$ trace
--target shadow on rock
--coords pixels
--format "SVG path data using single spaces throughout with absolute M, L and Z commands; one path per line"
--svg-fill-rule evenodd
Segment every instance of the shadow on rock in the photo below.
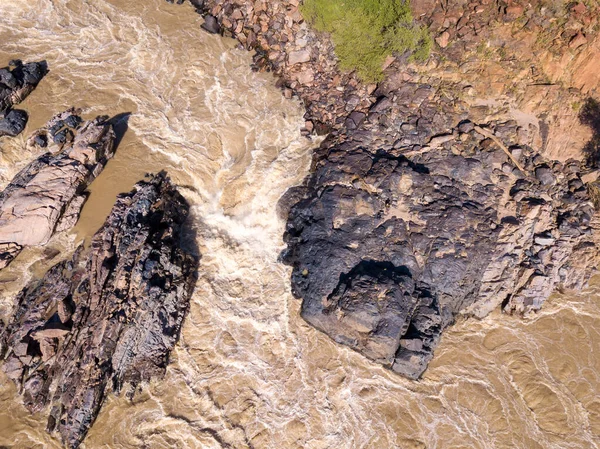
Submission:
M 586 164 L 592 168 L 600 168 L 600 102 L 592 98 L 588 98 L 580 110 L 579 117 L 581 123 L 587 126 L 589 126 L 592 132 L 592 137 L 586 144 L 582 150 L 586 160 Z

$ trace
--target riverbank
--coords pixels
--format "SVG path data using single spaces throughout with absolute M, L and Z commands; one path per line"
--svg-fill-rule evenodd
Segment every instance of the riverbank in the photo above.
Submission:
M 464 103 L 474 121 L 515 120 L 524 128 L 531 128 L 532 141 L 541 152 L 554 159 L 565 160 L 571 157 L 581 157 L 581 150 L 592 135 L 589 128 L 580 123 L 578 113 L 586 98 L 596 92 L 600 77 L 592 62 L 600 56 L 600 42 L 595 31 L 599 23 L 598 7 L 577 3 L 568 7 L 541 0 L 528 7 L 511 0 L 499 5 L 490 1 L 445 6 L 429 0 L 412 0 L 411 5 L 418 22 L 428 27 L 436 44 L 428 61 L 423 64 L 410 63 L 405 55 L 390 55 L 384 66 L 385 81 L 378 85 L 362 83 L 353 73 L 344 73 L 339 69 L 333 45 L 327 35 L 315 32 L 301 17 L 299 0 L 241 2 L 237 0 L 190 0 L 198 12 L 209 19 L 214 31 L 236 38 L 243 47 L 254 52 L 254 69 L 274 72 L 285 96 L 297 95 L 307 108 L 305 132 L 322 134 L 356 128 L 373 105 L 384 96 L 400 107 L 412 100 L 412 93 L 402 89 L 406 83 L 432 85 L 439 95 Z
M 244 48 L 255 52 L 253 69 L 263 71 L 269 71 L 278 77 L 277 85 L 282 88 L 284 95 L 289 98 L 294 94 L 301 99 L 306 109 L 306 122 L 303 132 L 323 135 L 344 126 L 348 117 L 364 114 L 376 100 L 372 94 L 376 85 L 363 85 L 355 74 L 341 72 L 338 67 L 333 44 L 312 30 L 304 20 L 299 10 L 300 0 L 241 2 L 232 0 L 222 1 L 205 1 L 191 0 L 192 5 L 207 19 L 207 29 L 237 39 Z
M 292 291 L 303 300 L 302 315 L 307 321 L 336 340 L 409 377 L 420 377 L 431 358 L 442 331 L 460 315 L 483 317 L 497 308 L 521 314 L 537 312 L 555 288 L 583 289 L 600 260 L 594 236 L 598 226 L 592 202 L 582 179 L 593 181 L 598 173 L 570 158 L 586 159 L 582 151 L 592 132 L 580 123 L 579 108 L 598 85 L 590 81 L 596 73 L 580 74 L 595 47 L 588 47 L 597 24 L 594 12 L 582 3 L 558 10 L 539 1 L 531 11 L 514 2 L 498 6 L 492 1 L 445 8 L 429 1 L 413 1 L 414 15 L 431 30 L 437 46 L 425 64 L 412 63 L 408 55 L 390 55 L 385 65 L 385 80 L 377 85 L 364 85 L 355 75 L 340 72 L 329 36 L 314 32 L 299 12 L 299 2 L 192 2 L 207 21 L 206 29 L 237 38 L 245 48 L 256 51 L 255 69 L 273 71 L 286 96 L 297 95 L 307 107 L 305 131 L 331 132 L 314 155 L 312 173 L 301 187 L 289 190 L 279 204 L 284 216 L 289 213 L 283 261 L 293 266 Z M 564 73 L 550 72 L 557 58 L 574 73 L 570 78 Z M 550 27 L 558 37 L 551 44 L 545 42 Z

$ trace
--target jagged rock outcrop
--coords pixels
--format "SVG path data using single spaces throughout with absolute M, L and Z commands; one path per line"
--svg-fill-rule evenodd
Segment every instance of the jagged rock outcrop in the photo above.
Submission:
M 315 155 L 314 170 L 305 186 L 290 192 L 282 202 L 291 204 L 285 237 L 288 247 L 282 259 L 293 267 L 292 292 L 302 299 L 302 317 L 317 328 L 368 357 L 412 379 L 422 375 L 444 330 L 459 313 L 482 317 L 501 305 L 506 311 L 524 313 L 537 310 L 556 288 L 579 289 L 586 283 L 600 258 L 593 231 L 598 225 L 594 207 L 581 177 L 583 170 L 579 162 L 573 160 L 563 163 L 546 160 L 526 145 L 517 145 L 525 132 L 514 123 L 490 123 L 484 128 L 464 119 L 467 113 L 434 97 L 431 86 L 406 85 L 407 102 L 382 97 L 362 126 L 345 137 L 329 138 Z
M 8 265 L 25 246 L 45 244 L 55 232 L 71 228 L 77 221 L 80 212 L 86 199 L 86 189 L 102 170 L 107 162 L 114 155 L 116 138 L 112 122 L 105 115 L 84 123 L 76 109 L 69 109 L 50 120 L 44 129 L 36 131 L 27 144 L 40 146 L 49 150 L 18 173 L 12 181 L 0 195 L 0 270 Z
M 10 136 L 14 137 L 22 132 L 28 120 L 28 116 L 26 112 L 21 110 L 12 110 L 13 106 L 23 101 L 37 86 L 42 79 L 48 72 L 47 65 L 45 61 L 24 64 L 19 60 L 14 60 L 9 62 L 9 66 L 0 69 L 0 137 L 5 136 Z
M 25 405 L 32 411 L 39 411 L 51 405 L 47 430 L 59 432 L 64 444 L 70 448 L 78 447 L 94 421 L 107 394 L 111 391 L 118 393 L 125 384 L 130 384 L 132 394 L 138 385 L 164 373 L 172 350 L 177 340 L 194 284 L 197 260 L 180 247 L 182 227 L 190 207 L 165 175 L 161 173 L 148 181 L 138 183 L 132 192 L 119 196 L 106 222 L 93 238 L 90 249 L 79 248 L 74 257 L 51 268 L 42 280 L 29 285 L 16 297 L 16 310 L 0 339 L 5 359 L 3 369 L 17 384 L 23 395 Z
M 560 86 L 547 81 L 571 77 L 560 66 L 587 67 L 592 80 L 598 77 L 584 44 L 597 23 L 594 6 L 575 3 L 553 8 L 541 2 L 527 5 L 516 2 L 457 2 L 450 4 L 428 0 L 410 2 L 417 21 L 430 27 L 436 46 L 426 65 L 411 64 L 408 55 L 394 54 L 386 62 L 386 80 L 378 86 L 365 86 L 354 75 L 340 72 L 329 37 L 313 32 L 302 18 L 299 1 L 258 0 L 242 7 L 234 0 L 190 0 L 196 10 L 207 19 L 206 30 L 236 37 L 245 48 L 255 50 L 255 68 L 274 71 L 286 96 L 299 95 L 307 109 L 304 133 L 333 131 L 316 155 L 314 171 L 305 187 L 291 190 L 280 203 L 283 215 L 290 213 L 286 238 L 289 247 L 283 258 L 294 267 L 292 281 L 294 293 L 303 299 L 303 317 L 338 340 L 410 377 L 418 377 L 425 368 L 442 331 L 460 313 L 483 316 L 497 306 L 520 313 L 537 310 L 555 287 L 581 288 L 599 259 L 592 231 L 596 224 L 593 206 L 582 179 L 585 169 L 572 160 L 587 137 L 574 123 L 578 120 L 573 111 L 582 97 L 581 81 Z M 560 164 L 535 155 L 534 150 L 561 160 Z M 477 127 L 468 119 L 488 125 Z

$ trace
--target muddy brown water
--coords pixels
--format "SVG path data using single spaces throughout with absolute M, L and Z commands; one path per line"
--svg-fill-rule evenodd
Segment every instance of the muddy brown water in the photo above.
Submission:
M 284 225 L 275 212 L 278 197 L 307 174 L 314 144 L 299 135 L 303 112 L 300 103 L 283 99 L 270 76 L 250 72 L 251 55 L 235 47 L 235 42 L 201 32 L 201 19 L 187 6 L 175 6 L 160 0 L 1 0 L 0 5 L 0 66 L 17 57 L 27 60 L 47 59 L 52 72 L 23 104 L 32 117 L 25 134 L 15 139 L 0 139 L 0 188 L 34 156 L 24 148 L 25 137 L 56 113 L 70 106 L 82 107 L 86 117 L 130 112 L 129 127 L 114 159 L 91 187 L 91 195 L 75 231 L 55 237 L 45 249 L 28 249 L 0 277 L 0 314 L 5 320 L 11 310 L 14 294 L 27 282 L 64 257 L 101 225 L 119 192 L 126 191 L 146 173 L 166 168 L 193 206 L 195 244 L 203 254 L 199 279 L 182 335 L 165 378 L 147 385 L 132 401 L 111 395 L 84 443 L 84 448 L 396 448 L 409 449 L 600 448 L 600 281 L 596 281 L 581 295 L 555 295 L 537 316 L 523 320 L 494 313 L 483 321 L 461 320 L 445 336 L 428 371 L 420 382 L 404 380 L 330 340 L 299 319 L 299 304 L 289 293 L 289 269 L 277 262 Z M 60 448 L 59 443 L 45 432 L 45 414 L 31 415 L 22 406 L 14 386 L 0 373 L 0 444 L 12 448 Z

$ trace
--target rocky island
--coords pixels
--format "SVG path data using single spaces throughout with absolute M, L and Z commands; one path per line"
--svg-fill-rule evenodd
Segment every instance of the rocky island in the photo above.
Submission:
M 4 356 L 3 370 L 17 383 L 29 411 L 43 411 L 49 405 L 48 431 L 57 431 L 66 447 L 77 448 L 93 423 L 108 393 L 112 391 L 118 394 L 125 385 L 133 393 L 138 385 L 164 373 L 172 350 L 177 340 L 187 309 L 196 274 L 197 260 L 180 247 L 182 228 L 190 208 L 167 177 L 162 173 L 137 184 L 134 191 L 120 196 L 104 225 L 95 235 L 89 248 L 80 247 L 72 258 L 52 267 L 42 279 L 27 286 L 16 298 L 16 310 L 0 337 L 1 352 Z
M 102 116 L 90 121 L 83 121 L 79 115 L 80 111 L 70 109 L 53 117 L 45 127 L 35 132 L 29 140 L 27 144 L 49 150 L 25 167 L 0 194 L 0 269 L 6 267 L 20 252 L 26 246 L 46 244 L 54 233 L 69 229 L 75 225 L 87 196 L 86 189 L 103 169 L 109 159 L 114 155 L 116 137 L 112 123 L 107 116 Z
M 500 306 L 507 312 L 527 313 L 539 309 L 555 288 L 582 289 L 600 260 L 597 242 L 598 216 L 582 179 L 583 169 L 575 159 L 562 163 L 549 161 L 536 154 L 530 147 L 517 145 L 517 126 L 508 124 L 488 124 L 485 129 L 466 121 L 436 129 L 425 114 L 437 115 L 437 107 L 428 107 L 427 87 L 419 87 L 424 90 L 420 117 L 379 108 L 365 123 L 377 122 L 385 113 L 397 119 L 394 146 L 382 144 L 367 124 L 349 139 L 325 144 L 320 150 L 315 170 L 306 187 L 292 193 L 302 199 L 291 207 L 285 238 L 288 247 L 282 260 L 293 266 L 292 283 L 293 293 L 303 299 L 302 317 L 335 339 L 406 376 L 418 379 L 431 359 L 442 332 L 459 313 L 483 317 Z M 508 155 L 501 148 L 512 147 Z

